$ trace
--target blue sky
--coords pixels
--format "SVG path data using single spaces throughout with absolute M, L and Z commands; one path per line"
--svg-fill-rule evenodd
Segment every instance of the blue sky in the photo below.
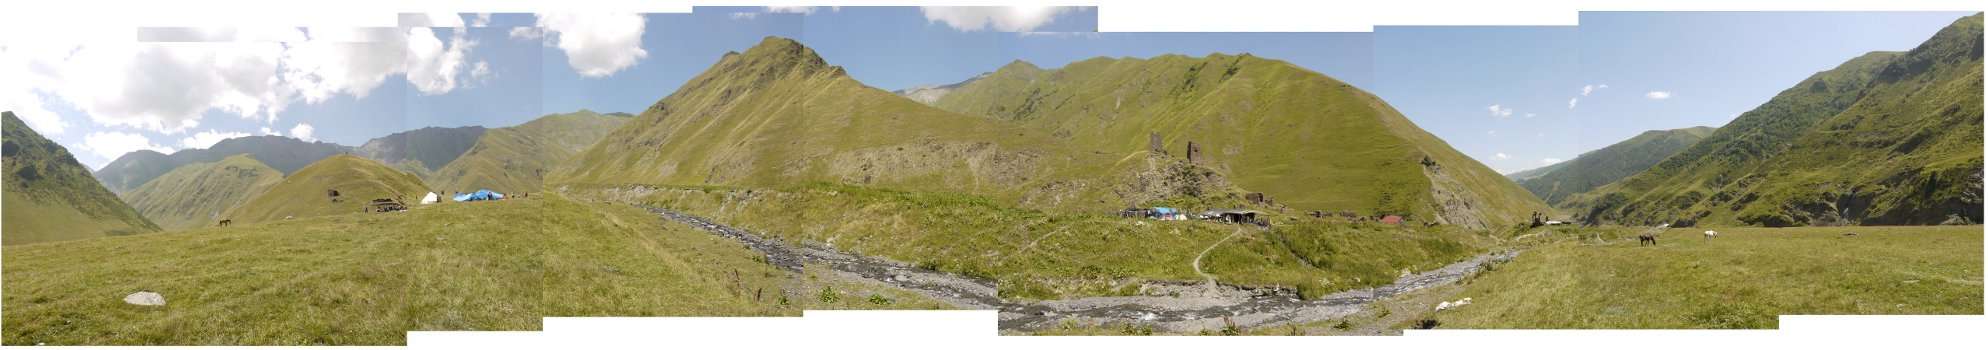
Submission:
M 1374 33 L 1097 33 L 1097 8 L 1025 12 L 988 8 L 849 7 L 829 8 L 698 7 L 690 14 L 653 14 L 557 19 L 529 14 L 439 15 L 432 18 L 474 24 L 436 25 L 432 38 L 449 44 L 433 53 L 464 51 L 449 88 L 435 89 L 433 80 L 409 77 L 417 64 L 387 72 L 385 81 L 369 89 L 334 90 L 321 101 L 290 100 L 274 118 L 249 118 L 216 107 L 199 111 L 194 128 L 175 129 L 104 123 L 86 109 L 63 99 L 75 91 L 50 88 L 30 90 L 67 130 L 44 131 L 94 168 L 127 151 L 147 148 L 168 150 L 199 146 L 195 134 L 232 135 L 275 133 L 353 145 L 394 132 L 430 126 L 511 126 L 545 114 L 590 109 L 602 112 L 637 112 L 669 94 L 729 51 L 743 51 L 769 35 L 796 38 L 867 84 L 888 90 L 957 82 L 1019 59 L 1050 69 L 1094 56 L 1145 57 L 1167 54 L 1247 53 L 1291 62 L 1372 91 L 1454 147 L 1504 173 L 1528 169 L 1625 139 L 1645 130 L 1720 125 L 1804 77 L 1871 50 L 1906 50 L 1965 13 L 1613 12 L 1583 13 L 1579 27 L 1378 27 Z M 21 100 L 10 85 L 0 84 L 0 103 Z M 145 74 L 152 67 L 140 64 L 122 68 Z M 39 130 L 50 121 L 24 117 Z M 431 36 L 399 29 L 411 39 Z M 452 62 L 431 56 L 420 63 Z
M 1381 82 L 1373 91 L 1421 125 L 1463 152 L 1503 173 L 1525 170 L 1624 140 L 1646 130 L 1722 125 L 1810 75 L 1867 52 L 1908 50 L 1966 13 L 1882 12 L 1590 12 L 1581 14 L 1579 27 L 1382 27 L 1376 29 L 1376 78 Z M 1583 87 L 1594 88 L 1583 97 Z

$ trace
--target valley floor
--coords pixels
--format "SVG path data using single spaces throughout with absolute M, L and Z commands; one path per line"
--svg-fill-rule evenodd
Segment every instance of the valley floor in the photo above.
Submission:
M 792 316 L 809 309 L 999 309 L 1003 334 L 1393 334 L 1431 319 L 1441 328 L 1771 328 L 1776 314 L 1982 314 L 1982 227 L 1732 228 L 1707 241 L 1694 229 L 1670 230 L 1655 247 L 1637 246 L 1631 229 L 1554 227 L 1513 235 L 1418 233 L 1353 228 L 1263 230 L 1016 212 L 967 199 L 834 188 L 784 192 L 715 190 L 570 193 L 501 201 L 429 205 L 398 213 L 340 215 L 176 232 L 4 247 L 4 344 L 402 344 L 407 330 L 537 330 L 544 316 Z M 169 304 L 154 308 L 126 304 L 120 299 L 136 291 L 159 292 Z M 1140 248 L 1099 255 L 1081 254 L 1110 241 L 1141 242 Z M 1307 279 L 1332 289 L 1248 287 Z M 1474 304 L 1436 312 L 1435 304 L 1470 297 Z M 882 227 L 916 239 L 892 241 L 873 234 Z

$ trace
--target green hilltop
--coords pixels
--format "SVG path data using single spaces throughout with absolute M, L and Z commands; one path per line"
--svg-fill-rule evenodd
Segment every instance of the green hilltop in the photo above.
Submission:
M 983 116 L 1052 135 L 1057 141 L 1118 156 L 1135 155 L 1152 150 L 1149 136 L 1157 134 L 1162 150 L 1180 157 L 1190 141 L 1199 147 L 1198 163 L 1219 173 L 1239 188 L 1267 194 L 1280 204 L 1303 210 L 1348 211 L 1364 214 L 1406 214 L 1412 218 L 1478 228 L 1516 223 L 1547 207 L 1523 189 L 1421 129 L 1376 96 L 1332 78 L 1283 61 L 1248 55 L 1213 54 L 1202 58 L 1168 55 L 1147 59 L 1095 57 L 1049 71 L 1019 60 L 943 94 L 933 105 L 950 111 Z
M 225 213 L 219 218 L 232 220 L 237 223 L 251 223 L 296 218 L 364 212 L 367 203 L 376 198 L 396 199 L 413 206 L 429 191 L 426 185 L 415 176 L 392 168 L 372 160 L 353 155 L 339 155 L 324 159 L 301 169 Z M 330 189 L 340 193 L 336 201 L 329 197 Z
M 0 244 L 9 245 L 155 232 L 161 229 L 120 200 L 95 179 L 64 147 L 41 136 L 8 110 L 4 117 L 4 160 L 4 200 L 0 210 L 4 215 Z
M 716 64 L 573 158 L 575 166 L 556 172 L 548 180 L 557 183 L 777 186 L 797 183 L 830 182 L 920 190 L 969 192 L 1016 201 L 1049 188 L 1054 179 L 1075 178 L 1070 174 L 1101 173 L 1116 157 L 1070 151 L 1043 134 L 996 121 L 939 110 L 863 85 L 822 60 L 813 50 L 789 39 L 770 37 L 744 53 L 727 53 Z M 1118 206 L 1101 200 L 1082 203 L 1044 203 L 1049 206 L 1072 205 Z
M 1658 162 L 1689 147 L 1713 132 L 1716 128 L 1702 127 L 1647 131 L 1629 139 L 1592 151 L 1584 153 L 1571 160 L 1507 175 L 1550 205 L 1559 205 L 1569 197 L 1622 179 L 1648 169 Z
M 1978 13 L 1955 22 L 1908 52 L 1872 52 L 1805 79 L 1685 150 L 1636 175 L 1568 201 L 1589 222 L 1705 224 L 1737 224 L 1771 226 L 1858 224 L 1867 225 L 1898 225 L 1982 222 L 1982 15 Z
M 629 120 L 629 116 L 603 115 L 585 109 L 574 113 L 548 115 L 517 126 L 492 129 L 482 135 L 467 151 L 428 177 L 435 187 L 447 191 L 470 191 L 487 188 L 502 192 L 525 192 L 540 191 L 544 177 L 574 155 L 580 152 Z
M 215 225 L 223 213 L 282 181 L 282 173 L 264 164 L 247 153 L 228 157 L 216 162 L 198 163 L 182 166 L 121 195 L 123 199 L 145 216 L 167 229 L 177 230 Z

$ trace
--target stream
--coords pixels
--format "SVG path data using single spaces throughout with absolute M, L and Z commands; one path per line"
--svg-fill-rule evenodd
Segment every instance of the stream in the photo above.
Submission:
M 798 273 L 807 265 L 826 267 L 842 275 L 871 280 L 915 292 L 967 309 L 998 310 L 1000 330 L 1024 332 L 1058 327 L 1066 321 L 1096 325 L 1134 322 L 1152 326 L 1155 331 L 1186 333 L 1219 329 L 1231 325 L 1244 328 L 1323 321 L 1357 313 L 1369 303 L 1416 290 L 1455 283 L 1477 272 L 1485 262 L 1509 260 L 1517 255 L 1516 251 L 1486 253 L 1430 271 L 1411 274 L 1387 285 L 1339 292 L 1308 301 L 1285 289 L 1253 289 L 1216 285 L 1184 285 L 1175 287 L 1201 293 L 1178 293 L 1183 296 L 1119 296 L 1024 302 L 1000 299 L 994 281 L 929 270 L 885 259 L 845 253 L 826 247 L 789 244 L 693 215 L 661 208 L 642 206 L 661 217 L 740 242 L 754 250 L 765 254 L 767 263 Z

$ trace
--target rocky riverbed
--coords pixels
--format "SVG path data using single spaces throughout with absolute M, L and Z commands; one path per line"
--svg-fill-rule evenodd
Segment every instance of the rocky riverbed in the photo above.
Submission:
M 693 215 L 661 208 L 644 207 L 655 214 L 741 243 L 766 255 L 767 263 L 798 273 L 806 264 L 830 268 L 841 276 L 871 280 L 912 291 L 967 309 L 998 309 L 1000 330 L 1025 332 L 1059 326 L 1067 322 L 1090 325 L 1138 323 L 1162 332 L 1189 333 L 1232 326 L 1246 328 L 1330 320 L 1351 315 L 1374 301 L 1430 287 L 1455 283 L 1479 271 L 1488 262 L 1509 260 L 1518 254 L 1514 251 L 1488 253 L 1432 270 L 1403 276 L 1390 285 L 1334 293 L 1318 299 L 1304 300 L 1289 290 L 1268 288 L 1256 289 L 1222 285 L 1156 285 L 1152 288 L 1204 289 L 1197 293 L 1166 293 L 1181 296 L 1135 296 L 1093 297 L 1046 301 L 1010 301 L 999 298 L 994 281 L 923 269 L 883 258 L 854 255 L 819 246 L 790 244 Z

